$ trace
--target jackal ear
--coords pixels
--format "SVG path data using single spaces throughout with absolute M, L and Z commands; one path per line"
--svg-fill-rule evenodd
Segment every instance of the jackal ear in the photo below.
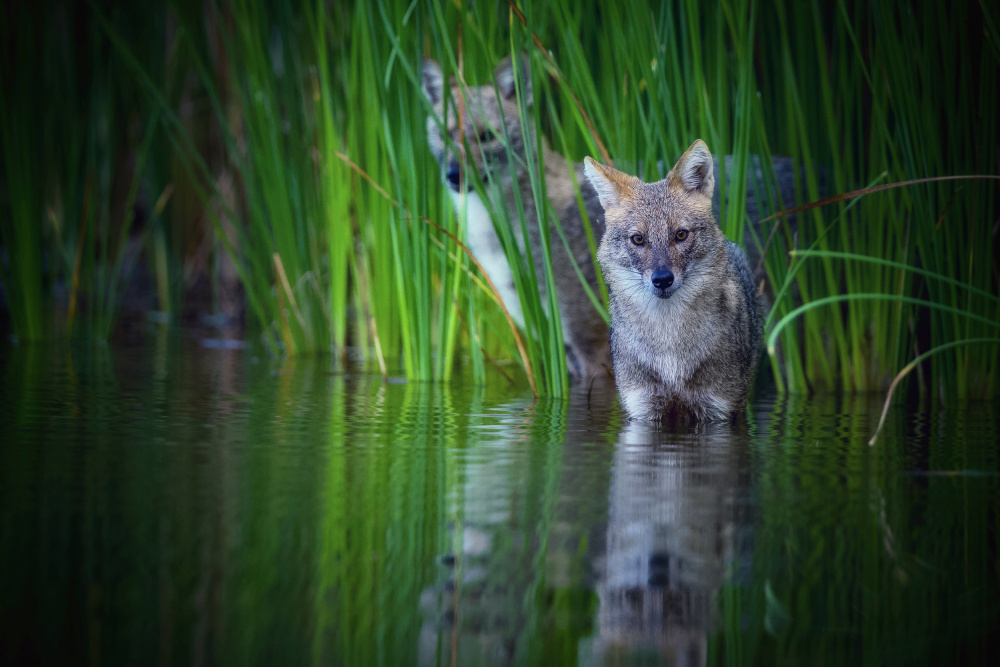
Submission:
M 422 77 L 422 88 L 425 95 L 432 104 L 436 104 L 441 101 L 443 94 L 443 74 L 440 65 L 434 60 L 429 58 L 425 58 L 422 63 L 421 73 Z
M 641 181 L 634 176 L 627 174 L 607 165 L 601 165 L 591 158 L 587 156 L 584 160 L 584 171 L 590 183 L 598 195 L 602 207 L 606 210 L 618 206 L 621 202 L 630 198 L 634 195 L 634 190 Z
M 713 160 L 710 152 L 704 141 L 698 139 L 691 145 L 674 166 L 669 175 L 669 187 L 680 188 L 689 193 L 698 193 L 711 198 L 714 188 Z
M 511 56 L 506 56 L 495 69 L 494 75 L 500 94 L 506 99 L 513 99 L 516 91 L 514 72 L 514 63 Z M 518 56 L 517 60 L 519 68 L 518 74 L 520 78 L 522 93 L 526 106 L 530 107 L 533 102 L 533 95 L 527 53 L 521 52 Z

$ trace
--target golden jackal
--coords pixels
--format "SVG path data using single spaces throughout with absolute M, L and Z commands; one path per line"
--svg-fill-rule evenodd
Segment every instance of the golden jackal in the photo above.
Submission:
M 623 406 L 631 417 L 654 420 L 679 416 L 715 420 L 739 416 L 745 408 L 761 345 L 757 295 L 744 251 L 726 239 L 711 210 L 714 183 L 712 155 L 700 139 L 689 148 L 663 180 L 650 184 L 586 157 L 585 171 L 605 210 L 606 229 L 597 254 L 610 293 L 611 345 L 615 379 Z
M 436 112 L 427 119 L 428 144 L 442 168 L 445 180 L 457 209 L 464 193 L 467 210 L 467 236 L 469 248 L 491 278 L 513 319 L 523 328 L 524 318 L 509 264 L 489 212 L 505 208 L 511 221 L 518 221 L 518 201 L 523 211 L 537 276 L 543 276 L 541 235 L 537 209 L 526 164 L 526 144 L 535 147 L 535 136 L 524 136 L 516 96 L 513 62 L 508 56 L 495 70 L 496 89 L 491 85 L 461 89 L 453 81 L 450 100 L 465 98 L 464 127 L 459 131 L 456 108 L 444 109 L 449 102 L 440 66 L 434 60 L 425 60 L 422 69 L 423 90 Z M 594 294 L 599 294 L 595 268 L 567 161 L 543 143 L 544 181 L 552 212 L 559 218 L 570 252 L 556 234 L 550 234 L 553 271 L 568 367 L 573 377 L 585 380 L 611 373 L 608 327 L 583 288 L 570 254 Z M 596 240 L 603 233 L 603 211 L 594 192 L 583 177 L 582 165 L 575 165 L 575 175 Z M 521 92 L 528 107 L 532 102 L 530 78 L 527 68 L 527 56 L 520 57 Z M 466 174 L 462 173 L 462 161 L 450 148 L 441 131 L 444 126 L 454 147 L 466 146 Z M 487 206 L 472 186 L 473 179 L 483 181 L 491 206 Z M 522 233 L 514 231 L 520 252 L 524 253 Z M 544 282 L 540 287 L 544 301 Z

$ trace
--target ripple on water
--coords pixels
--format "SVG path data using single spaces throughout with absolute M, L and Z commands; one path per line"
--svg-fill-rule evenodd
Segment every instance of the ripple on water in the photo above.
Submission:
M 329 359 L 254 360 L 251 352 L 169 342 L 155 349 L 26 348 L 3 359 L 0 402 L 5 408 L 0 436 L 0 581 L 9 657 L 46 655 L 64 664 L 129 654 L 131 661 L 225 662 L 220 656 L 282 655 L 286 661 L 365 665 L 373 655 L 390 664 L 449 664 L 454 646 L 458 664 L 632 664 L 646 660 L 742 661 L 732 646 L 754 646 L 758 663 L 809 664 L 818 645 L 829 664 L 855 664 L 875 654 L 906 664 L 982 663 L 988 634 L 1000 624 L 996 507 L 1000 507 L 999 412 L 994 404 L 960 404 L 942 408 L 895 403 L 876 446 L 867 446 L 882 407 L 883 396 L 756 396 L 745 425 L 660 426 L 626 421 L 612 387 L 574 388 L 566 399 L 533 399 L 521 389 L 497 385 L 389 383 L 353 364 L 342 369 Z

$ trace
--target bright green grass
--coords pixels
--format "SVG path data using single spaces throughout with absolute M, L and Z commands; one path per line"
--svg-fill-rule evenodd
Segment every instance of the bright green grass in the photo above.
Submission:
M 743 212 L 747 187 L 756 192 L 763 216 L 794 205 L 775 196 L 773 173 L 752 174 L 750 155 L 790 155 L 802 167 L 798 203 L 874 184 L 937 176 L 1000 173 L 997 130 L 1000 47 L 997 10 L 984 2 L 957 5 L 789 2 L 767 5 L 735 0 L 710 8 L 696 2 L 610 4 L 550 0 L 512 5 L 404 2 L 308 3 L 297 8 L 241 0 L 224 7 L 197 8 L 177 1 L 127 12 L 88 5 L 88 38 L 71 44 L 42 10 L 4 9 L 6 22 L 49 46 L 54 57 L 33 65 L 22 50 L 3 62 L 4 89 L 13 92 L 0 117 L 3 156 L 2 241 L 7 254 L 0 271 L 15 334 L 26 339 L 47 335 L 54 302 L 62 322 L 95 337 L 108 337 L 137 260 L 154 275 L 161 311 L 180 308 L 194 219 L 191 201 L 200 201 L 199 223 L 217 237 L 213 267 L 228 255 L 244 289 L 250 330 L 274 350 L 297 354 L 356 346 L 380 371 L 422 380 L 447 380 L 465 363 L 478 379 L 501 371 L 543 393 L 560 395 L 568 388 L 553 274 L 560 234 L 528 252 L 542 256 L 543 273 L 517 249 L 527 221 L 498 211 L 496 225 L 514 271 L 526 327 L 515 333 L 463 249 L 464 219 L 446 198 L 424 136 L 427 107 L 419 86 L 420 58 L 430 56 L 472 85 L 486 85 L 497 62 L 511 52 L 526 55 L 536 101 L 521 119 L 574 163 L 607 150 L 616 165 L 653 180 L 698 136 L 718 155 L 734 154 L 728 188 L 721 178 L 720 222 L 730 239 L 770 233 L 749 227 Z M 779 224 L 762 267 L 774 298 L 766 332 L 774 341 L 771 368 L 778 386 L 793 391 L 882 389 L 913 358 L 934 348 L 918 386 L 934 397 L 996 396 L 999 359 L 995 346 L 945 346 L 954 341 L 994 337 L 1000 316 L 995 255 L 996 180 L 918 184 L 800 213 L 794 225 Z M 552 224 L 537 144 L 525 164 L 542 220 Z M 140 232 L 122 214 L 141 193 L 164 204 Z M 30 95 L 27 84 L 39 80 L 45 94 Z M 135 171 L 122 170 L 123 155 L 130 157 Z M 139 254 L 125 252 L 131 237 Z

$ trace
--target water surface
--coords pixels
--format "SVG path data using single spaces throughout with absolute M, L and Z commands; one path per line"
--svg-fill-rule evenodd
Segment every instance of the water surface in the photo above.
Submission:
M 569 401 L 538 400 L 497 376 L 484 388 L 459 380 L 448 386 L 383 381 L 360 366 L 341 367 L 329 358 L 274 360 L 247 350 L 208 349 L 196 342 L 164 337 L 147 347 L 118 349 L 27 346 L 0 349 L 0 662 L 7 664 L 235 664 L 410 665 L 988 664 L 997 659 L 988 639 L 1000 626 L 1000 421 L 995 404 L 894 407 L 879 444 L 868 447 L 883 397 L 755 397 L 747 426 L 663 430 L 626 422 L 611 390 L 576 391 Z

